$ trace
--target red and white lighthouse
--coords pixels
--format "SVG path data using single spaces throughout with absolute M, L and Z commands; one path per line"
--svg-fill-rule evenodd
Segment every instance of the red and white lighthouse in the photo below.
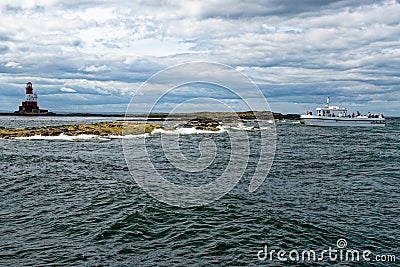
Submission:
M 26 84 L 26 98 L 24 102 L 22 102 L 22 107 L 33 110 L 35 109 L 39 109 L 37 101 L 37 95 L 33 93 L 33 89 L 31 81 Z
M 37 94 L 34 94 L 32 84 L 33 83 L 29 82 L 26 85 L 26 96 L 25 101 L 23 101 L 21 106 L 19 106 L 19 113 L 44 113 L 49 112 L 46 110 L 40 110 L 38 104 L 37 100 L 38 98 Z

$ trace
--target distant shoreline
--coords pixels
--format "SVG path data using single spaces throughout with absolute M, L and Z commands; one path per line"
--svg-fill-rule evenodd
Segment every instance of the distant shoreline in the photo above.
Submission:
M 168 117 L 191 117 L 195 116 L 200 117 L 219 117 L 217 118 L 236 117 L 238 116 L 242 119 L 250 119 L 248 120 L 256 119 L 255 112 L 259 116 L 269 116 L 272 120 L 272 118 L 280 120 L 300 120 L 300 114 L 283 114 L 275 112 L 263 111 L 246 111 L 244 112 L 204 112 L 182 113 L 177 113 L 173 114 L 165 113 L 138 114 L 108 114 L 102 113 L 98 114 L 94 113 L 64 113 L 66 114 L 49 112 L 47 113 L 28 113 L 20 114 L 22 113 L 4 112 L 0 112 L 0 116 L 7 116 L 38 117 L 36 116 L 45 117 L 119 117 L 123 118 L 124 117 L 135 117 L 153 119 L 160 119 L 162 120 Z

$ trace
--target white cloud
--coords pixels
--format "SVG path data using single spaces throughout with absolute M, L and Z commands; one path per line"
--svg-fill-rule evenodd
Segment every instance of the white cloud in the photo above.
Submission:
M 22 68 L 20 63 L 13 61 L 11 61 L 6 63 L 5 62 L 4 67 L 9 68 Z
M 109 70 L 109 68 L 107 66 L 103 65 L 98 66 L 96 65 L 92 65 L 88 66 L 82 67 L 78 70 L 82 70 L 86 72 L 101 72 Z
M 62 87 L 60 90 L 60 91 L 70 93 L 75 93 L 78 92 L 74 89 L 67 87 Z

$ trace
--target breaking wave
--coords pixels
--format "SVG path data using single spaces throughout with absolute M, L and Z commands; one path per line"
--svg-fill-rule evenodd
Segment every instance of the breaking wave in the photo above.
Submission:
M 92 135 L 79 135 L 73 136 L 62 134 L 58 135 L 60 136 L 48 136 L 36 135 L 28 137 L 16 137 L 11 139 L 18 140 L 40 140 L 69 141 L 89 141 L 94 140 L 103 141 L 107 141 L 115 139 L 125 139 L 134 138 L 145 137 L 149 135 L 147 134 L 135 135 L 127 135 L 123 136 L 111 135 L 106 136 Z
M 235 130 L 252 131 L 257 131 L 270 129 L 270 126 L 249 126 L 242 124 L 244 123 L 239 123 L 235 126 L 230 126 L 229 129 Z
M 151 134 L 156 134 L 160 133 L 165 134 L 184 134 L 182 135 L 188 134 L 186 135 L 195 134 L 216 133 L 220 133 L 228 131 L 224 128 L 225 127 L 219 126 L 216 127 L 220 130 L 218 131 L 200 130 L 193 128 L 178 128 L 174 130 L 156 129 L 153 130 Z

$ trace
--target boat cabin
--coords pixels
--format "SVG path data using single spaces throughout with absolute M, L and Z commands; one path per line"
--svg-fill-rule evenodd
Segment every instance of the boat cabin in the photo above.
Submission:
M 337 117 L 347 117 L 347 108 L 342 108 L 337 106 L 333 106 L 325 105 L 324 108 L 318 108 L 316 109 L 317 113 L 318 116 L 322 116 Z

